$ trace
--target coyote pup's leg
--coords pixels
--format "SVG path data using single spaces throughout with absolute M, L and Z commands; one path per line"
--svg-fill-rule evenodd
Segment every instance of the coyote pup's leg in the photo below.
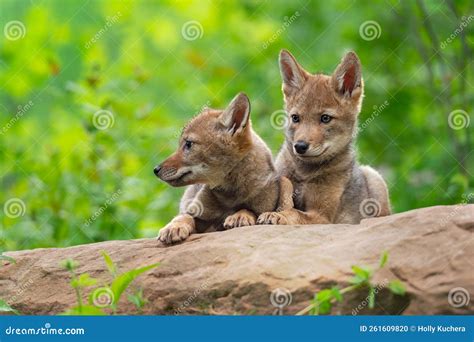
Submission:
M 256 221 L 256 215 L 252 212 L 248 210 L 244 209 L 242 209 L 226 218 L 223 225 L 225 229 L 229 229 L 237 227 L 248 226 L 255 225 Z
M 293 209 L 286 210 L 279 212 L 265 213 L 259 216 L 258 221 L 259 224 L 284 225 L 293 225 L 316 224 L 326 224 L 331 222 L 327 218 L 315 211 L 311 211 L 305 212 L 292 208 Z
M 257 224 L 263 224 L 284 225 L 289 224 L 287 218 L 281 213 L 285 211 L 292 210 L 294 206 L 293 195 L 293 186 L 290 180 L 285 177 L 281 177 L 280 186 L 280 190 L 278 206 L 274 212 L 267 212 L 263 213 L 259 216 L 257 220 Z
M 166 244 L 176 243 L 184 240 L 190 235 L 195 232 L 195 223 L 194 219 L 191 215 L 187 214 L 180 214 L 174 218 L 163 228 L 159 232 L 158 240 Z

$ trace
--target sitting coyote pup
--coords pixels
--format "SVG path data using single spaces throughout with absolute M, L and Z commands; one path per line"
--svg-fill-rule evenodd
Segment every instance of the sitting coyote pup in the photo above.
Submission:
M 256 224 L 256 217 L 264 212 L 293 208 L 291 181 L 278 177 L 273 164 L 271 152 L 261 138 L 253 130 L 249 121 L 250 104 L 246 95 L 241 93 L 236 96 L 225 110 L 206 109 L 186 125 L 180 138 L 178 150 L 161 164 L 154 169 L 154 173 L 161 179 L 174 187 L 189 185 L 181 199 L 180 212 L 167 226 L 160 230 L 158 240 L 168 244 L 185 240 L 190 234 L 251 225 Z
M 288 51 L 283 50 L 280 54 L 280 69 L 283 81 L 283 91 L 286 111 L 289 116 L 286 131 L 286 139 L 276 160 L 276 168 L 281 175 L 289 178 L 294 186 L 294 200 L 295 208 L 277 213 L 265 213 L 258 218 L 258 223 L 263 224 L 359 223 L 363 217 L 383 216 L 391 214 L 387 187 L 381 175 L 369 166 L 359 166 L 355 160 L 353 142 L 357 126 L 357 118 L 361 108 L 363 93 L 363 83 L 359 58 L 353 51 L 346 54 L 331 77 L 321 74 L 313 75 L 305 71 Z

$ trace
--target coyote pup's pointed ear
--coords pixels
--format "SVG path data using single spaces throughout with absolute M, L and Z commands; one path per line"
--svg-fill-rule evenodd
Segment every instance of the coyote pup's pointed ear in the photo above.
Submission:
M 341 62 L 336 69 L 332 76 L 333 87 L 338 94 L 342 96 L 347 96 L 356 99 L 361 96 L 363 84 L 362 81 L 361 68 L 361 64 L 359 59 L 357 55 L 353 52 L 348 52 L 343 58 Z
M 279 57 L 280 72 L 282 77 L 283 83 L 282 87 L 283 91 L 286 96 L 291 95 L 294 91 L 302 88 L 307 78 L 307 74 L 305 70 L 299 65 L 294 57 L 286 50 L 281 50 Z
M 249 120 L 250 112 L 250 101 L 245 93 L 241 92 L 236 96 L 234 98 L 228 106 L 223 112 L 220 119 L 223 126 L 233 135 L 242 131 L 247 125 Z

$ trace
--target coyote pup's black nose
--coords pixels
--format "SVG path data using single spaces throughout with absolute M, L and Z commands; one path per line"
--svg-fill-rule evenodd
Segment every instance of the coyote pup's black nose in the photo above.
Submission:
M 309 147 L 309 146 L 310 145 L 303 141 L 297 141 L 294 146 L 295 149 L 298 154 L 305 154 Z
M 159 165 L 155 167 L 154 170 L 153 169 L 155 175 L 158 176 L 159 173 L 161 169 L 161 166 Z

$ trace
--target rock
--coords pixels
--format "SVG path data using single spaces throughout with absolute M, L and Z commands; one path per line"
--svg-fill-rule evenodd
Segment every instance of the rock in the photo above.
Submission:
M 336 285 L 341 288 L 349 285 L 352 265 L 365 265 L 376 268 L 383 250 L 389 252 L 389 260 L 387 266 L 376 273 L 374 280 L 379 284 L 375 308 L 369 311 L 365 299 L 368 291 L 359 291 L 346 295 L 343 302 L 334 307 L 332 314 L 474 314 L 474 306 L 468 298 L 474 294 L 474 204 L 425 208 L 386 217 L 363 220 L 360 225 L 257 226 L 238 228 L 229 231 L 195 235 L 182 244 L 166 247 L 153 239 L 103 242 L 66 248 L 40 249 L 5 253 L 17 261 L 0 267 L 0 296 L 23 314 L 47 315 L 60 313 L 76 304 L 75 294 L 70 285 L 70 274 L 59 265 L 62 260 L 71 258 L 79 262 L 78 273 L 86 272 L 105 283 L 111 279 L 100 252 L 107 251 L 122 271 L 159 262 L 161 265 L 136 279 L 132 287 L 141 286 L 148 301 L 143 310 L 144 314 L 270 314 L 280 311 L 284 314 L 294 314 L 308 305 L 316 291 Z M 387 280 L 399 278 L 405 285 L 408 293 L 404 296 L 393 295 L 386 287 Z M 124 297 L 117 313 L 136 314 L 136 310 Z

